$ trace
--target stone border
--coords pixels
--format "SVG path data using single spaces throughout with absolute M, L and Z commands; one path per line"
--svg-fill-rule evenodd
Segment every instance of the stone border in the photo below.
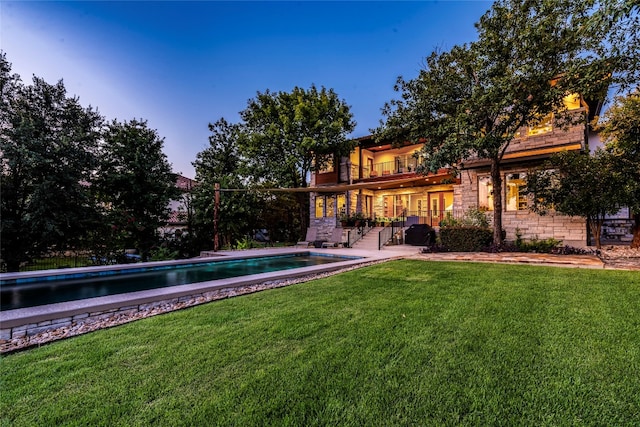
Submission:
M 214 301 L 304 282 L 318 278 L 325 277 L 393 259 L 389 259 L 350 261 L 351 265 L 346 266 L 342 265 L 332 269 L 325 269 L 310 273 L 291 274 L 271 280 L 264 280 L 260 282 L 230 286 L 222 286 L 203 292 L 150 302 L 107 309 L 103 311 L 87 312 L 40 322 L 24 324 L 10 328 L 2 329 L 0 340 L 0 354 L 5 354 L 40 346 L 58 340 L 67 338 L 149 317 Z M 331 266 L 330 263 L 322 266 Z

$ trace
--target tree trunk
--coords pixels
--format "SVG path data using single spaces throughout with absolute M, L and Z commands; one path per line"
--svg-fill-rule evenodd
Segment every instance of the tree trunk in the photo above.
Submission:
M 502 243 L 502 182 L 499 161 L 496 159 L 491 159 L 491 175 L 493 191 L 493 205 L 494 209 L 493 216 L 493 241 L 495 245 L 501 245 Z
M 632 239 L 630 247 L 633 248 L 640 248 L 640 212 L 636 213 L 635 212 L 633 216 L 634 220 L 634 223 L 632 229 L 633 239 Z
M 595 241 L 595 245 L 597 249 L 601 249 L 601 230 L 603 221 L 601 219 L 597 218 L 590 218 L 588 221 L 590 230 L 592 235 L 593 235 Z
M 310 213 L 308 204 L 309 200 L 309 193 L 297 193 L 298 204 L 299 208 L 300 229 L 300 234 L 302 241 L 306 236 L 306 231 L 309 224 L 309 219 Z

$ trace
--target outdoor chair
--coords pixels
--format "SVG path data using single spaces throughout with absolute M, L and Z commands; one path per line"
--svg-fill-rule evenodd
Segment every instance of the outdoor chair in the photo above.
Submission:
M 301 241 L 297 242 L 296 246 L 299 246 L 308 247 L 314 244 L 314 243 L 317 239 L 317 228 L 308 227 L 307 230 L 306 237 L 304 241 Z
M 343 232 L 342 228 L 334 228 L 332 232 L 331 238 L 327 241 L 322 243 L 322 247 L 324 248 L 337 247 L 344 246 L 343 237 Z

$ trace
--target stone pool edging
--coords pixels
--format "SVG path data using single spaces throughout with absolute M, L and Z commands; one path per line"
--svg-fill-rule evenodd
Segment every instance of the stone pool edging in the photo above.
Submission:
M 241 295 L 302 282 L 387 260 L 373 260 L 369 258 L 357 259 L 296 269 L 280 271 L 200 283 L 115 295 L 29 308 L 0 312 L 0 354 L 40 345 L 44 343 L 126 323 L 143 318 L 234 296 Z

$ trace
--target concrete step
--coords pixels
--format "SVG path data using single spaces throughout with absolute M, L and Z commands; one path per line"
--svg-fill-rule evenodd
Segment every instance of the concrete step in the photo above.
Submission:
M 358 249 L 369 250 L 378 250 L 378 245 L 379 233 L 382 229 L 382 227 L 375 227 L 369 231 L 365 236 L 354 244 L 353 247 Z

